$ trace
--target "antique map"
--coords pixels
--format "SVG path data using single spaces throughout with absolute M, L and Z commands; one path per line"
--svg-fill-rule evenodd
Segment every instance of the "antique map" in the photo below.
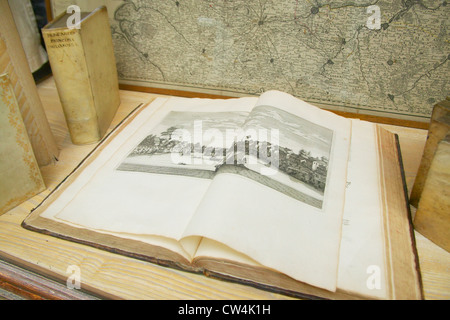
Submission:
M 52 0 L 53 16 L 66 10 L 69 5 L 78 5 L 83 10 L 91 10 L 102 4 L 107 5 L 110 17 L 120 82 L 126 84 L 237 96 L 258 94 L 271 89 L 285 91 L 309 102 L 332 109 L 427 121 L 435 103 L 445 99 L 449 92 L 448 82 L 450 47 L 448 29 L 450 22 L 450 3 L 443 0 L 359 0 L 334 0 L 281 0 L 106 0 Z

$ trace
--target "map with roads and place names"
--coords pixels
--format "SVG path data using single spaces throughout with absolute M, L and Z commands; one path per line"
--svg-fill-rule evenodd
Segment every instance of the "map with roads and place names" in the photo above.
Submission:
M 53 14 L 59 13 L 71 4 L 79 5 L 83 10 L 91 10 L 102 3 L 108 7 L 120 81 L 124 83 L 233 96 L 251 95 L 274 89 L 287 92 L 306 101 L 346 111 L 374 112 L 384 116 L 403 117 L 422 120 L 430 117 L 433 105 L 449 96 L 449 77 L 450 40 L 448 28 L 450 23 L 450 3 L 445 0 L 353 0 L 328 1 L 322 0 L 111 0 L 104 1 L 68 0 L 53 0 Z

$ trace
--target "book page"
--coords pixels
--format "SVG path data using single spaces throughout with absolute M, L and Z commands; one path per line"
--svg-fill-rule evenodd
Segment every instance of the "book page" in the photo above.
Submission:
M 351 129 L 350 121 L 312 106 L 284 93 L 274 91 L 262 94 L 255 108 L 263 107 L 270 108 L 269 116 L 265 116 L 263 121 L 267 129 L 279 130 L 279 148 L 297 155 L 305 153 L 305 162 L 302 166 L 311 170 L 312 159 L 322 159 L 327 165 L 322 195 L 313 187 L 312 178 L 307 183 L 298 177 L 299 172 L 291 172 L 286 169 L 289 165 L 287 157 L 279 156 L 281 170 L 276 170 L 275 166 L 264 166 L 269 170 L 260 175 L 260 180 L 246 170 L 218 172 L 184 235 L 188 236 L 201 236 L 220 242 L 265 266 L 280 271 L 297 280 L 332 291 L 336 290 L 340 240 Z M 304 197 L 298 197 L 284 190 L 286 185 L 291 186 L 297 184 L 296 192 L 305 194 L 310 193 L 320 204 L 313 203 Z M 327 152 L 315 155 L 318 143 L 307 142 L 324 140 L 324 145 L 328 145 Z M 282 177 L 274 184 L 271 175 L 277 175 Z M 276 118 L 283 112 L 281 119 Z M 283 179 L 290 181 L 283 184 Z M 290 113 L 289 117 L 283 113 Z
M 159 98 L 146 108 L 109 143 L 101 153 L 81 172 L 73 183 L 49 207 L 42 216 L 81 227 L 128 237 L 132 234 L 148 243 L 155 239 L 147 236 L 157 236 L 177 241 L 181 239 L 187 225 L 203 198 L 211 183 L 211 178 L 201 173 L 208 172 L 209 167 L 205 169 L 200 162 L 200 168 L 194 167 L 195 153 L 191 153 L 194 168 L 193 173 L 184 174 L 189 166 L 185 163 L 172 161 L 172 154 L 179 160 L 179 154 L 172 152 L 173 143 L 178 136 L 170 132 L 171 125 L 167 123 L 167 119 L 173 120 L 172 124 L 189 132 L 183 125 L 192 124 L 195 119 L 202 119 L 205 126 L 210 122 L 221 123 L 226 116 L 230 117 L 229 124 L 236 126 L 236 121 L 244 121 L 242 114 L 248 114 L 257 98 L 245 98 L 225 100 L 174 98 L 169 99 Z M 190 255 L 195 251 L 199 241 L 185 240 L 185 255 Z M 183 119 L 178 113 L 191 114 L 193 118 Z M 159 239 L 156 244 L 161 245 L 165 240 Z M 217 117 L 213 118 L 212 111 L 217 111 Z M 195 129 L 192 134 L 193 144 L 195 140 Z M 162 164 L 169 165 L 167 172 Z
M 348 120 L 305 103 L 287 94 L 272 90 L 258 98 L 245 98 L 221 100 L 175 98 L 156 100 L 119 133 L 49 208 L 43 215 L 76 226 L 133 238 L 160 245 L 167 239 L 180 241 L 186 257 L 194 255 L 201 238 L 206 237 L 222 243 L 266 267 L 280 271 L 293 278 L 331 291 L 336 290 L 338 258 L 351 127 Z M 265 154 L 271 158 L 253 166 L 250 152 L 242 158 L 248 162 L 239 163 L 238 131 L 256 105 L 252 124 L 247 126 L 259 133 L 265 128 L 278 135 L 279 142 L 273 141 L 278 147 L 280 164 L 275 162 L 277 152 Z M 293 162 L 304 160 L 302 172 L 290 171 Z M 239 173 L 223 170 L 231 167 L 243 169 Z
M 381 298 L 387 298 L 388 290 L 386 276 L 386 265 L 384 247 L 385 247 L 383 231 L 382 210 L 379 177 L 379 170 L 376 129 L 375 125 L 364 121 L 352 120 L 352 141 L 348 172 L 346 198 L 341 246 L 338 285 L 340 289 L 365 295 L 370 297 Z
M 385 256 L 382 214 L 382 210 L 379 181 L 376 126 L 368 122 L 357 120 L 352 120 L 352 136 L 348 168 L 346 194 L 339 262 L 337 288 L 342 291 L 371 298 L 387 299 L 389 290 L 388 285 Z M 262 267 L 258 263 L 246 256 L 237 252 L 222 244 L 204 237 L 196 253 L 197 257 L 207 257 L 219 260 L 230 261 L 250 266 Z

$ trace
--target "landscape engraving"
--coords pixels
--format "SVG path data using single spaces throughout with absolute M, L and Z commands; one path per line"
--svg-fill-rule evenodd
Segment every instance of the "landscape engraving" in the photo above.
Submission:
M 240 112 L 171 112 L 136 146 L 130 152 L 116 170 L 149 173 L 179 175 L 212 180 L 218 174 L 237 174 L 255 181 L 297 200 L 322 209 L 327 181 L 333 138 L 333 131 L 271 106 L 257 106 L 250 113 Z

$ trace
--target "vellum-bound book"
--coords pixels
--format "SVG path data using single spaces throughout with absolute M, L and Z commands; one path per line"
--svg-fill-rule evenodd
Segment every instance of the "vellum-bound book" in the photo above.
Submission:
M 48 121 L 33 78 L 24 48 L 11 11 L 8 0 L 0 0 L 0 74 L 8 74 L 9 80 L 18 104 L 21 115 L 27 131 L 28 135 L 36 160 L 40 166 L 45 166 L 53 163 L 59 157 L 59 151 Z
M 94 151 L 22 223 L 25 228 L 166 266 L 246 284 L 296 297 L 342 299 L 422 299 L 422 290 L 404 186 L 396 136 L 371 123 L 343 118 L 306 103 L 290 95 L 277 91 L 270 91 L 259 96 L 220 100 L 179 98 L 160 98 L 134 112 L 96 147 Z
M 73 24 L 73 18 L 71 14 L 63 13 L 43 28 L 42 32 L 54 78 L 71 138 L 74 144 L 85 144 L 99 141 L 105 134 L 120 104 L 118 79 L 108 15 L 106 7 L 102 6 L 89 13 L 80 12 L 80 19 L 78 27 L 74 26 L 68 26 L 68 22 Z
M 45 185 L 29 139 L 25 125 L 8 75 L 6 74 L 0 74 L 0 215 L 4 213 L 28 199 L 32 197 L 45 189 Z

